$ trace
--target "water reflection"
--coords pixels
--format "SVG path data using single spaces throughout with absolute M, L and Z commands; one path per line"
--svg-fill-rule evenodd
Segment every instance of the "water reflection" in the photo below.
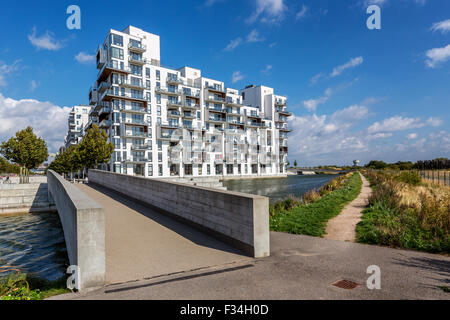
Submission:
M 301 196 L 313 189 L 317 189 L 336 177 L 336 175 L 314 175 L 312 176 L 288 176 L 287 178 L 275 179 L 261 179 L 235 180 L 225 181 L 224 185 L 231 191 L 241 192 L 246 193 L 265 196 L 269 197 L 271 202 L 274 202 L 285 199 L 289 195 Z
M 12 266 L 20 268 L 24 272 L 50 280 L 54 280 L 59 278 L 64 275 L 65 269 L 69 263 L 64 238 L 62 227 L 57 213 L 41 213 L 39 214 L 29 214 L 6 217 L 0 217 L 0 266 Z

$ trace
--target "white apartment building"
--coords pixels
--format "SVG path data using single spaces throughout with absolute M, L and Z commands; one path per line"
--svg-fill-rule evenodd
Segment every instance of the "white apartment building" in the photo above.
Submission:
M 272 88 L 261 86 L 249 86 L 241 91 L 224 87 L 224 82 L 203 77 L 200 70 L 188 67 L 177 69 L 166 68 L 160 65 L 160 37 L 129 25 L 124 31 L 111 30 L 97 52 L 98 77 L 89 94 L 90 103 L 93 107 L 85 131 L 94 124 L 106 131 L 115 148 L 111 161 L 104 169 L 112 172 L 147 177 L 256 176 L 286 175 L 287 149 L 287 119 L 291 114 L 286 109 L 286 98 L 275 94 Z
M 80 143 L 83 136 L 84 129 L 89 121 L 89 116 L 92 106 L 86 105 L 80 105 L 78 106 L 74 106 L 71 111 L 69 115 L 68 122 L 68 132 L 65 138 L 64 150 L 68 149 L 71 146 Z

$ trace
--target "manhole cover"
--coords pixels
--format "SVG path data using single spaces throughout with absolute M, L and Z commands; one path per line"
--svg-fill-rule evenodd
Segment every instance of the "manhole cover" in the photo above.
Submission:
M 357 283 L 349 280 L 342 280 L 333 284 L 333 286 L 335 286 L 339 288 L 350 290 L 357 288 L 360 284 Z

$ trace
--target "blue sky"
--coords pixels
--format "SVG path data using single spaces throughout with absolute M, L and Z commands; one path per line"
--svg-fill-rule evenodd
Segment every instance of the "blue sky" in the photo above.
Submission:
M 97 73 L 92 57 L 110 28 L 121 30 L 131 24 L 161 36 L 162 65 L 176 67 L 187 65 L 202 69 L 204 75 L 225 81 L 227 86 L 240 89 L 249 84 L 262 84 L 274 87 L 277 93 L 289 96 L 289 108 L 294 114 L 289 124 L 294 130 L 289 141 L 291 161 L 296 160 L 303 165 L 328 164 L 345 164 L 354 160 L 382 159 L 388 161 L 428 159 L 440 156 L 450 156 L 449 110 L 450 106 L 450 2 L 445 0 L 294 0 L 220 0 L 168 1 L 126 1 L 119 6 L 117 1 L 38 1 L 10 2 L 1 12 L 0 79 L 0 140 L 7 138 L 19 128 L 31 124 L 47 140 L 53 152 L 62 141 L 67 127 L 66 115 L 70 106 L 88 102 L 88 93 Z M 72 4 L 80 5 L 82 18 L 81 30 L 67 30 L 66 25 L 66 8 Z M 368 30 L 366 9 L 371 2 L 381 6 L 382 30 Z

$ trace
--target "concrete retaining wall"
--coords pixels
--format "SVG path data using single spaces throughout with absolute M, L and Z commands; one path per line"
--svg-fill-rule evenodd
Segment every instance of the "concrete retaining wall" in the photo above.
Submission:
M 32 213 L 43 212 L 56 211 L 55 207 L 50 205 L 48 197 L 48 187 L 47 183 L 37 183 L 33 184 L 0 184 L 0 215 L 3 215 L 17 213 Z
M 105 260 L 106 255 L 105 250 L 105 219 L 104 208 L 101 206 L 55 172 L 48 170 L 47 174 L 49 190 L 52 199 L 56 205 L 64 231 L 65 240 L 70 262 L 70 264 L 80 267 L 80 286 L 79 290 L 102 286 L 105 284 L 105 273 L 106 269 Z
M 95 170 L 89 170 L 89 182 L 111 189 L 180 220 L 194 226 L 211 235 L 234 246 L 243 250 L 250 255 L 258 258 L 270 256 L 269 225 L 269 199 L 265 197 L 193 186 L 156 179 L 149 179 Z

